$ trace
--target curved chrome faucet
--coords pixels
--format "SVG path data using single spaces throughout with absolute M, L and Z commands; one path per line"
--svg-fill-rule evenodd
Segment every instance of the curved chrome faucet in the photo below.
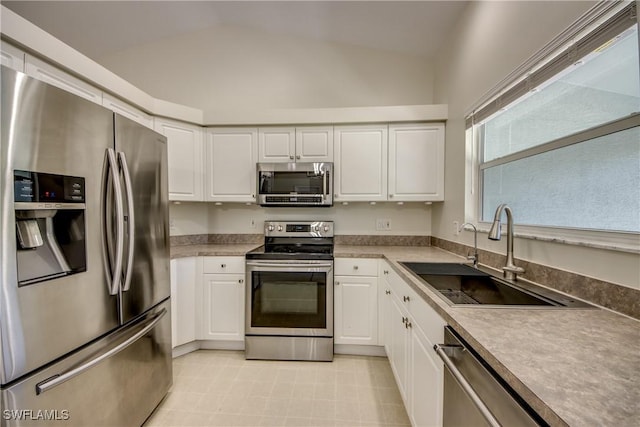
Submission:
M 505 280 L 516 280 L 517 274 L 521 274 L 525 272 L 523 268 L 515 266 L 513 254 L 513 242 L 514 238 L 513 233 L 513 217 L 511 208 L 505 204 L 500 204 L 496 210 L 493 223 L 489 232 L 488 238 L 497 241 L 501 239 L 501 218 L 503 210 L 506 212 L 507 218 L 507 251 L 506 255 L 507 257 L 506 264 L 503 268 Z
M 466 225 L 473 227 L 474 233 L 474 252 L 472 255 L 468 255 L 466 258 L 473 261 L 473 266 L 477 268 L 478 260 L 477 239 L 477 229 L 475 225 L 471 223 L 465 222 L 467 223 L 464 223 L 460 226 L 458 231 L 462 231 Z

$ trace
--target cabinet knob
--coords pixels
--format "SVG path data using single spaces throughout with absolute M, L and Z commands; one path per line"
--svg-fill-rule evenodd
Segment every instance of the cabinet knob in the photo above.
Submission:
M 406 325 L 407 321 L 408 323 L 408 318 L 403 316 L 402 319 L 402 323 Z
M 353 269 L 356 270 L 360 269 L 359 268 L 359 266 L 358 265 L 354 265 Z
M 252 197 L 254 200 L 255 198 L 255 194 L 252 194 L 251 198 Z
M 392 198 L 395 196 L 393 194 L 389 194 L 389 197 Z
M 389 272 L 388 270 L 384 270 L 383 273 L 384 274 L 386 275 L 390 273 Z
M 295 156 L 291 155 L 288 157 L 292 160 L 295 158 L 293 157 Z
M 238 282 L 239 283 L 241 284 L 245 282 L 244 281 L 243 279 L 239 279 Z
M 296 159 L 301 159 L 301 156 L 300 155 L 296 155 Z
M 389 290 L 385 290 L 385 294 L 388 295 L 392 294 L 391 293 L 391 291 Z
M 226 268 L 226 264 L 221 264 L 221 268 Z
M 407 317 L 407 322 L 405 322 L 405 328 L 408 329 L 412 327 L 411 321 L 410 323 L 408 320 L 408 319 Z
M 410 297 L 408 296 L 403 296 L 403 300 L 404 302 L 408 302 L 410 301 Z
M 340 285 L 340 282 L 337 282 L 336 280 L 335 284 L 336 286 Z

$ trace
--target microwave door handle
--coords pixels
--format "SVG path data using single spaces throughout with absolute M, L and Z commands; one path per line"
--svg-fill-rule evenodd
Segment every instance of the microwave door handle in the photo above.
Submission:
M 328 175 L 325 170 L 322 172 L 323 176 L 323 198 L 328 196 L 327 189 L 328 185 L 327 180 L 328 182 Z
M 108 290 L 110 295 L 116 295 L 119 289 L 122 272 L 123 243 L 124 237 L 123 211 L 122 192 L 120 184 L 116 157 L 114 149 L 106 148 L 105 161 L 103 169 L 103 187 L 101 221 L 102 225 L 103 265 L 108 284 Z M 113 187 L 113 200 L 115 203 L 115 221 L 116 225 L 115 238 L 115 257 L 111 258 L 111 244 L 109 243 L 113 237 L 111 234 L 111 229 L 108 225 L 109 218 L 112 214 L 110 207 L 111 205 L 111 187 Z
M 124 267 L 125 269 L 123 289 L 124 292 L 129 291 L 131 284 L 131 279 L 133 268 L 134 247 L 135 239 L 135 214 L 133 195 L 131 180 L 125 153 L 119 151 L 118 156 L 119 163 L 122 169 L 126 193 L 128 213 L 128 241 L 127 260 Z

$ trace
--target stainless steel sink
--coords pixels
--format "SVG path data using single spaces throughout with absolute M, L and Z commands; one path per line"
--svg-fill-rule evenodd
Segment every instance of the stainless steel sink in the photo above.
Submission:
M 592 307 L 581 301 L 574 300 L 567 296 L 522 280 L 517 283 L 512 283 L 465 264 L 439 263 L 423 263 L 402 262 L 400 263 L 441 296 L 448 304 L 458 306 L 516 306 L 539 307 Z

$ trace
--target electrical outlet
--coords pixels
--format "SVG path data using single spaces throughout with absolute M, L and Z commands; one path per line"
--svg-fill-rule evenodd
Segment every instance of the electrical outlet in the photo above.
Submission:
M 458 236 L 460 232 L 459 227 L 459 222 L 457 221 L 453 221 L 454 233 L 454 235 Z
M 250 228 L 255 229 L 256 227 L 256 220 L 252 218 L 251 220 L 250 218 L 250 225 L 249 223 Z
M 376 230 L 381 231 L 387 231 L 391 230 L 391 221 L 388 219 L 377 219 L 376 222 Z

